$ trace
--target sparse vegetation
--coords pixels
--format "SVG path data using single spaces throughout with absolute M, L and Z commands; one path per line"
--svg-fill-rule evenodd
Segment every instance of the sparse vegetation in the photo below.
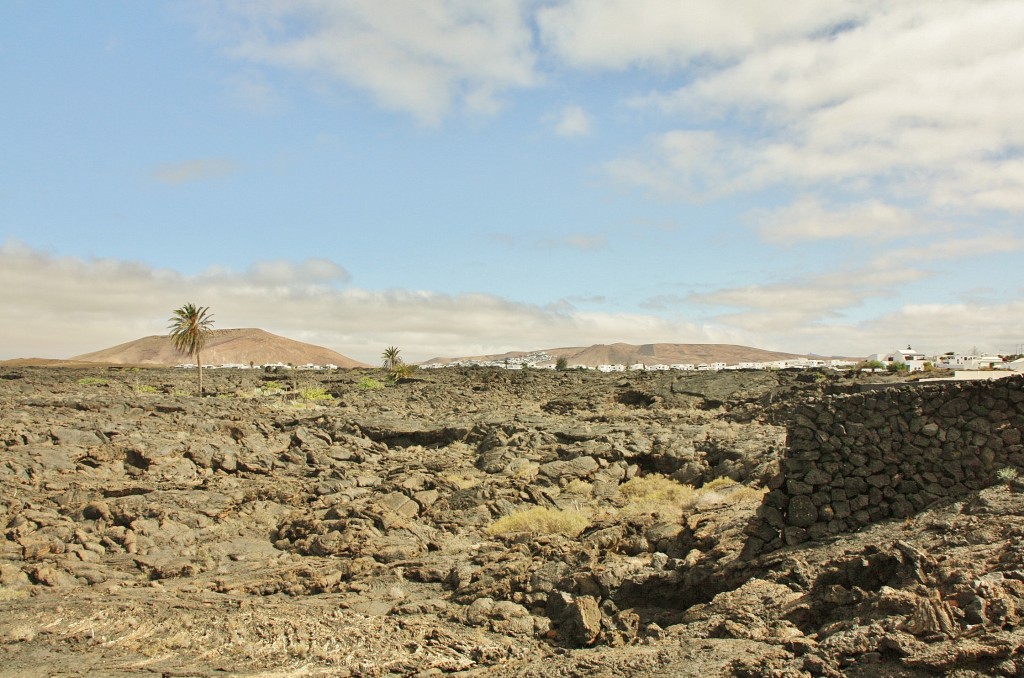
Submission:
M 722 476 L 713 479 L 703 485 L 701 489 L 705 491 L 713 491 L 721 489 L 733 488 L 740 484 L 727 476 Z
M 328 401 L 333 399 L 333 397 L 324 387 L 309 387 L 301 390 L 299 394 L 301 399 L 305 401 Z
M 391 373 L 400 365 L 404 362 L 400 355 L 400 349 L 394 346 L 388 346 L 382 354 L 383 368 Z
M 370 376 L 364 376 L 356 384 L 357 388 L 364 390 L 375 390 L 384 388 L 384 384 Z
M 174 311 L 170 319 L 169 334 L 176 349 L 195 359 L 198 373 L 198 395 L 203 396 L 203 375 L 201 357 L 201 352 L 212 332 L 213 318 L 209 311 L 209 307 L 199 307 L 189 303 Z
M 633 478 L 620 486 L 619 491 L 625 501 L 623 511 L 627 514 L 659 513 L 672 514 L 693 510 L 699 507 L 725 501 L 734 502 L 760 498 L 763 494 L 762 490 L 751 488 L 726 477 L 715 478 L 699 488 L 684 484 L 659 474 L 652 474 Z
M 487 529 L 487 533 L 494 536 L 516 533 L 525 533 L 537 535 L 545 535 L 560 534 L 571 537 L 579 535 L 589 524 L 588 518 L 578 511 L 570 510 L 560 510 L 537 506 L 504 516 L 493 523 Z
M 886 369 L 885 363 L 877 360 L 872 360 L 868 361 L 862 361 L 856 364 L 853 369 L 856 371 L 863 370 L 882 370 Z
M 275 380 L 269 380 L 262 383 L 262 385 L 256 389 L 257 395 L 276 395 L 285 392 L 285 385 Z
M 408 378 L 412 375 L 413 367 L 404 363 L 400 363 L 390 371 L 390 378 L 393 383 L 396 383 L 402 379 Z
M 660 474 L 650 474 L 635 477 L 620 486 L 619 491 L 626 500 L 626 505 L 624 509 L 627 513 L 676 512 L 692 508 L 697 503 L 698 493 L 692 485 L 685 485 Z
M 586 497 L 592 493 L 593 486 L 589 483 L 581 479 L 577 478 L 570 481 L 563 490 L 564 493 Z
M 1005 467 L 996 472 L 996 476 L 999 481 L 1004 483 L 1009 486 L 1017 480 L 1019 473 L 1017 469 L 1013 467 Z
M 713 479 L 698 489 L 698 504 L 700 505 L 722 501 L 735 502 L 763 498 L 764 490 L 752 488 L 725 476 Z

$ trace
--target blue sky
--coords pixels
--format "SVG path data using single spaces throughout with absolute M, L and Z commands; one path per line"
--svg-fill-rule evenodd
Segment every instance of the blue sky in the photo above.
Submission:
M 210 306 L 220 327 L 260 327 L 374 363 L 386 345 L 400 346 L 407 360 L 613 342 L 737 343 L 785 351 L 860 356 L 909 344 L 924 351 L 1016 351 L 1024 342 L 1021 219 L 1024 200 L 1024 5 L 1015 1 L 860 0 L 716 3 L 681 0 L 336 0 L 29 2 L 0 3 L 0 149 L 0 314 L 0 357 L 66 357 L 164 331 L 171 310 L 187 301 Z

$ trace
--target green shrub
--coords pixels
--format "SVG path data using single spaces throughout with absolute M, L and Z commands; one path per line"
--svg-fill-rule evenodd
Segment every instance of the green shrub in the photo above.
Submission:
M 308 401 L 323 401 L 332 400 L 333 396 L 323 387 L 312 387 L 302 389 L 299 394 L 302 399 Z
M 589 521 L 582 513 L 572 510 L 560 510 L 537 506 L 504 516 L 493 523 L 487 529 L 487 533 L 493 536 L 515 533 L 525 533 L 537 535 L 561 534 L 572 537 L 579 535 L 588 525 Z
M 375 390 L 384 388 L 384 384 L 369 376 L 363 376 L 356 385 L 358 389 L 369 390 Z

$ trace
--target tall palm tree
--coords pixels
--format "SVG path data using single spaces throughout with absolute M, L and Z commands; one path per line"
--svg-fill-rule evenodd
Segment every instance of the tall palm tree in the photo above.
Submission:
M 202 397 L 203 389 L 202 365 L 200 354 L 212 332 L 213 317 L 209 312 L 209 307 L 199 307 L 189 303 L 178 309 L 174 310 L 170 319 L 169 334 L 176 349 L 190 356 L 195 357 L 198 370 L 198 393 Z
M 402 358 L 399 356 L 400 350 L 396 347 L 390 346 L 382 353 L 383 367 L 389 371 L 393 371 L 400 366 L 403 362 Z

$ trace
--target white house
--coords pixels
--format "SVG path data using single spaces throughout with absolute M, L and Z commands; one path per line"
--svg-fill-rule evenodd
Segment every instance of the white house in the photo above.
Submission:
M 885 354 L 876 354 L 869 357 L 869 360 L 876 360 L 887 365 L 900 364 L 906 365 L 909 371 L 920 371 L 924 369 L 924 365 L 928 360 L 927 356 L 913 349 L 909 346 L 905 349 L 901 349 Z
M 971 355 L 962 355 L 950 352 L 939 356 L 937 360 L 937 366 L 948 369 L 961 370 L 1003 369 L 1005 366 L 1000 356 L 985 355 L 981 356 Z

